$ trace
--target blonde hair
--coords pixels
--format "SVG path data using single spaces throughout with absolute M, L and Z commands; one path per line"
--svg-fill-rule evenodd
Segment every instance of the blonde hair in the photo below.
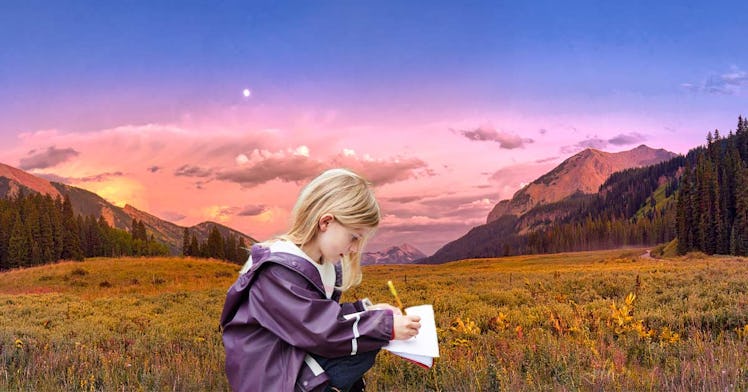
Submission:
M 362 177 L 350 170 L 338 168 L 325 171 L 303 188 L 297 201 L 292 211 L 291 226 L 288 232 L 279 237 L 292 242 L 300 247 L 314 240 L 319 231 L 319 221 L 324 214 L 331 214 L 340 224 L 354 228 L 366 228 L 375 229 L 380 221 L 380 210 L 372 189 L 372 185 Z M 362 238 L 355 252 L 344 255 L 341 262 L 343 275 L 340 289 L 345 291 L 360 284 L 362 276 L 360 265 L 361 253 L 367 238 Z

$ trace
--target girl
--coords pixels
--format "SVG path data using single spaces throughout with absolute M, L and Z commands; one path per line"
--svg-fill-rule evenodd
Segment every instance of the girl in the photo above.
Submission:
M 373 305 L 366 299 L 351 303 L 338 304 L 342 292 L 359 284 L 361 280 L 360 259 L 362 249 L 367 239 L 379 224 L 380 212 L 370 184 L 360 176 L 343 169 L 332 169 L 321 174 L 303 189 L 292 212 L 292 227 L 276 241 L 254 245 L 239 278 L 229 289 L 221 318 L 226 359 L 226 372 L 231 387 L 236 391 L 343 391 L 363 388 L 362 376 L 373 364 L 379 349 L 393 339 L 407 339 L 416 335 L 420 327 L 420 317 L 402 315 L 400 310 L 388 304 Z

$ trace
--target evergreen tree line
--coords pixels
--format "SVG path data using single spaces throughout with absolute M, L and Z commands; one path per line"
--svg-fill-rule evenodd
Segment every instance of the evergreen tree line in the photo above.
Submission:
M 183 242 L 182 247 L 184 256 L 199 257 L 221 259 L 242 265 L 248 259 L 247 246 L 243 237 L 238 237 L 231 233 L 223 237 L 217 227 L 213 226 L 206 241 L 201 242 L 197 239 L 196 235 L 187 228 L 184 229 Z
M 70 199 L 66 196 L 62 199 L 35 193 L 27 195 L 20 191 L 17 196 L 6 199 L 0 199 L 0 270 L 39 265 L 60 260 L 81 260 L 85 257 L 105 256 L 110 257 L 148 255 L 167 255 L 169 250 L 166 246 L 147 237 L 145 229 L 136 236 L 126 231 L 110 227 L 104 218 L 97 219 L 91 216 L 76 215 L 73 211 Z
M 700 150 L 694 162 L 690 162 L 686 165 L 681 181 L 676 210 L 677 218 L 678 253 L 682 254 L 691 251 L 701 251 L 708 254 L 727 254 L 748 256 L 748 120 L 739 117 L 737 130 L 734 134 L 730 132 L 727 137 L 721 137 L 718 130 L 708 134 L 706 147 Z
M 650 246 L 669 241 L 676 237 L 676 220 L 674 196 L 679 186 L 676 174 L 689 158 L 678 156 L 662 163 L 642 168 L 628 169 L 613 174 L 601 187 L 599 192 L 594 195 L 578 196 L 577 206 L 568 206 L 574 199 L 563 201 L 549 208 L 561 208 L 572 212 L 545 229 L 534 231 L 522 237 L 515 249 L 519 254 L 548 253 L 605 249 L 629 246 Z M 662 187 L 662 199 L 659 205 L 654 196 L 656 191 Z

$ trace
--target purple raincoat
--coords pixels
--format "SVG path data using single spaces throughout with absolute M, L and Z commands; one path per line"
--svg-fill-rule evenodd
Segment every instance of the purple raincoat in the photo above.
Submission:
M 379 349 L 387 344 L 393 333 L 393 315 L 389 310 L 369 310 L 345 320 L 344 315 L 364 311 L 362 302 L 339 304 L 341 292 L 336 289 L 330 300 L 326 298 L 319 272 L 308 260 L 293 254 L 277 252 L 271 253 L 267 247 L 255 244 L 251 250 L 253 263 L 249 271 L 241 275 L 228 291 L 220 322 L 223 329 L 223 340 L 226 353 L 226 373 L 233 391 L 323 391 L 329 379 L 316 362 L 307 353 L 333 358 Z M 340 271 L 336 270 L 337 280 L 340 285 Z

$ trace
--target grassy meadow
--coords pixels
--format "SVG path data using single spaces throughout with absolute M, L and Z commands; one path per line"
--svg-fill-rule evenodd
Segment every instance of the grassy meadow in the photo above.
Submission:
M 394 281 L 405 306 L 433 303 L 440 332 L 441 356 L 430 372 L 383 351 L 366 377 L 371 391 L 623 390 L 748 390 L 748 260 L 731 257 L 708 257 L 697 254 L 665 260 L 640 257 L 644 250 L 619 250 L 473 260 L 434 266 L 374 266 L 364 268 L 364 284 L 345 295 L 349 300 L 366 296 L 376 302 L 391 301 L 385 281 Z M 92 259 L 0 273 L 0 391 L 218 391 L 229 390 L 223 372 L 223 351 L 218 323 L 225 291 L 235 279 L 239 266 L 216 261 L 185 258 L 129 258 L 121 259 Z

